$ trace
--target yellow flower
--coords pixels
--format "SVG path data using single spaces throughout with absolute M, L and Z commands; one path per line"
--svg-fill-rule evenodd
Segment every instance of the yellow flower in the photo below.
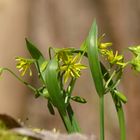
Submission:
M 80 72 L 82 69 L 86 69 L 86 66 L 81 64 L 80 62 L 76 62 L 79 60 L 80 54 L 77 55 L 72 57 L 71 56 L 69 57 L 68 55 L 67 60 L 64 60 L 64 62 L 60 67 L 60 71 L 64 72 L 64 82 L 66 83 L 70 77 L 75 78 L 76 78 L 80 77 Z
M 132 70 L 133 69 L 138 72 L 140 72 L 140 45 L 136 46 L 127 48 L 134 54 L 134 58 L 131 58 L 133 59 L 129 62 L 132 66 Z
M 111 42 L 107 42 L 105 43 L 100 43 L 99 45 L 99 49 L 106 49 L 111 46 L 112 46 L 112 43 Z
M 112 50 L 108 50 L 106 53 L 107 58 L 109 62 L 109 63 L 113 65 L 114 64 L 121 65 L 123 67 L 127 64 L 123 62 L 124 57 L 122 56 L 124 55 L 118 55 L 118 51 L 116 51 L 115 55 Z
M 140 56 L 138 56 L 134 58 L 130 61 L 131 66 L 132 64 L 132 69 L 133 69 L 138 72 L 140 72 Z
M 21 57 L 16 57 L 17 65 L 16 63 L 16 68 L 20 70 L 18 71 L 21 72 L 21 76 L 24 76 L 27 70 L 29 70 L 29 75 L 32 76 L 32 72 L 30 68 L 31 64 L 35 62 L 35 60 L 33 59 L 28 59 Z
M 106 34 L 102 34 L 100 38 L 99 36 L 98 43 L 98 47 L 100 50 L 105 49 L 103 50 L 107 50 L 107 48 L 112 46 L 112 42 L 108 42 L 102 43 L 100 42 L 104 39 L 105 35 Z
M 128 64 L 126 63 L 124 63 L 123 60 L 124 59 L 123 55 L 119 55 L 117 50 L 115 53 L 114 55 L 114 53 L 111 49 L 107 48 L 113 45 L 112 44 L 111 42 L 101 43 L 101 40 L 104 38 L 105 34 L 104 34 L 99 38 L 98 43 L 98 47 L 100 52 L 102 56 L 106 57 L 106 58 L 111 65 L 112 65 L 116 64 L 121 66 L 124 67 Z
M 140 45 L 132 47 L 127 48 L 136 56 L 140 56 Z
M 72 48 L 61 48 L 63 49 L 55 50 L 56 52 L 56 56 L 59 62 L 60 61 L 61 62 L 62 61 L 63 62 L 68 61 L 69 58 L 73 56 L 72 52 L 70 52 L 74 49 Z

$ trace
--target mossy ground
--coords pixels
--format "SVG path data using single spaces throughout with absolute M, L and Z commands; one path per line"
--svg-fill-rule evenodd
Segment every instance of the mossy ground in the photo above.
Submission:
M 10 131 L 7 127 L 4 122 L 0 120 L 0 140 L 34 140 L 26 136 L 22 136 Z
M 22 136 L 9 131 L 10 130 L 0 130 L 0 140 L 34 140 L 26 136 Z

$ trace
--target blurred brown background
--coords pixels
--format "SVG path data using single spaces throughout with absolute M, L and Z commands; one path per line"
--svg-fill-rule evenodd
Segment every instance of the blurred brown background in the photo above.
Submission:
M 59 47 L 79 47 L 80 45 L 87 35 L 93 20 L 96 18 L 99 28 L 99 34 L 106 33 L 108 41 L 112 41 L 114 44 L 114 49 L 118 49 L 120 51 L 124 51 L 127 46 L 140 44 L 140 0 L 67 0 L 0 0 L 0 66 L 6 66 L 16 71 L 14 58 L 19 55 L 24 57 L 29 55 L 25 47 L 25 43 L 24 38 L 27 37 L 35 43 L 47 57 L 48 50 L 46 49 L 50 46 Z M 55 127 L 65 133 L 63 125 L 58 115 L 54 116 L 49 115 L 46 101 L 41 98 L 35 99 L 32 92 L 14 78 L 9 73 L 5 73 L 0 80 L 0 113 L 6 113 L 20 119 L 29 126 L 45 128 L 50 130 Z M 89 102 L 85 105 L 73 104 L 75 112 L 84 133 L 90 134 L 93 133 L 98 136 L 99 124 L 98 99 L 96 95 L 92 81 L 89 74 L 86 71 L 77 83 L 75 90 L 76 93 L 86 98 Z M 128 102 L 125 107 L 127 123 L 127 140 L 140 140 L 140 135 L 139 131 L 140 127 L 140 88 L 139 83 L 140 79 L 140 75 L 133 73 L 129 68 L 125 72 L 122 83 L 120 87 L 123 92 L 125 93 L 128 98 Z M 106 98 L 106 140 L 119 140 L 119 132 L 116 114 L 109 95 Z M 31 79 L 27 79 L 37 84 L 36 78 L 35 77 Z M 130 58 L 128 54 L 126 58 Z

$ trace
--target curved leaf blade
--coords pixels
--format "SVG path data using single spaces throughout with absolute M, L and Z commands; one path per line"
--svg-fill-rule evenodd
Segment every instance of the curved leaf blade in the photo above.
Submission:
M 100 95 L 98 96 L 103 96 L 104 92 L 103 78 L 101 69 L 99 57 L 98 50 L 98 39 L 97 37 L 98 31 L 96 22 L 94 20 L 94 22 L 89 33 L 89 35 L 87 41 L 87 51 L 89 64 L 91 72 L 95 85 L 97 92 Z
M 45 61 L 43 60 L 45 60 L 43 54 L 36 48 L 38 47 L 34 47 L 36 46 L 32 44 L 34 43 L 32 43 L 28 40 L 26 38 L 26 42 L 27 48 L 30 53 L 32 57 L 32 58 L 36 59 L 39 63 L 39 64 L 43 64 L 41 63 Z
M 63 110 L 64 112 L 65 108 L 65 105 L 64 100 L 62 96 L 61 89 L 57 78 L 58 76 L 58 64 L 56 58 L 52 58 L 54 59 L 50 60 L 50 62 L 49 62 L 45 72 L 46 76 L 45 83 L 47 87 L 51 100 L 54 106 L 56 106 L 59 110 Z
M 34 43 L 32 43 L 28 40 L 26 38 L 26 45 L 29 52 L 32 57 L 32 58 L 36 60 L 36 65 L 37 69 L 41 75 L 41 76 L 44 81 L 45 77 L 44 72 L 41 71 L 41 67 L 44 62 L 46 62 L 46 61 L 43 55 L 35 45 L 32 44 Z

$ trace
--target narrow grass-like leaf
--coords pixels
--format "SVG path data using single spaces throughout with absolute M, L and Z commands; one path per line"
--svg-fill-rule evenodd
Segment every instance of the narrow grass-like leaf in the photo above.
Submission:
M 90 67 L 91 72 L 95 85 L 97 92 L 100 95 L 98 96 L 103 96 L 104 92 L 103 78 L 101 69 L 100 64 L 99 56 L 98 45 L 98 31 L 97 26 L 95 20 L 94 22 L 89 33 L 89 35 L 87 41 L 88 45 L 87 46 L 88 59 Z

